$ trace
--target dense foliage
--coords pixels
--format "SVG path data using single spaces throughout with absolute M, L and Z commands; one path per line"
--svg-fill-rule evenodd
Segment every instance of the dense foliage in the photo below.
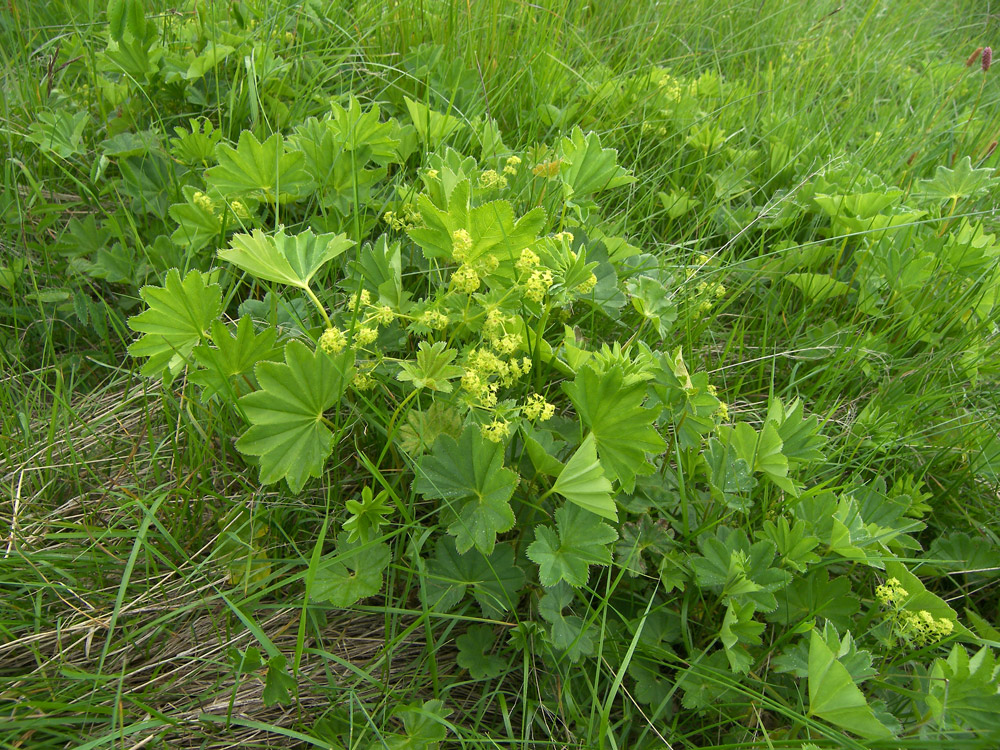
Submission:
M 892 20 L 878 1 L 850 23 L 819 13 L 800 29 L 769 7 L 773 33 L 801 34 L 780 47 L 667 60 L 594 37 L 557 60 L 522 28 L 669 34 L 653 3 L 608 20 L 531 8 L 481 10 L 437 3 L 453 35 L 434 43 L 403 4 L 357 40 L 375 8 L 330 8 L 324 3 L 190 2 L 158 13 L 139 0 L 112 0 L 93 17 L 65 7 L 62 31 L 12 15 L 4 42 L 41 35 L 47 67 L 40 81 L 8 69 L 7 138 L 1 352 L 8 370 L 2 468 L 11 499 L 2 584 L 19 603 L 1 631 L 10 653 L 60 621 L 58 578 L 83 591 L 105 587 L 104 573 L 66 573 L 84 553 L 37 553 L 24 512 L 43 518 L 75 494 L 122 487 L 125 567 L 89 658 L 39 679 L 35 662 L 0 668 L 5 746 L 96 746 L 125 735 L 169 746 L 204 746 L 203 727 L 258 718 L 233 708 L 240 685 L 260 686 L 259 707 L 299 706 L 271 723 L 271 741 L 338 747 L 538 746 L 601 747 L 995 747 L 1000 738 L 995 511 L 1000 448 L 995 400 L 1000 243 L 995 233 L 996 89 L 985 54 L 963 47 L 934 60 L 935 44 L 983 42 L 987 21 L 893 57 Z M 180 716 L 145 686 L 142 700 L 77 703 L 65 682 L 122 693 L 129 665 L 104 666 L 121 641 L 164 628 L 131 617 L 125 600 L 191 561 L 211 583 L 219 629 L 248 635 L 214 655 L 223 710 Z M 39 432 L 30 402 L 52 410 L 103 391 L 111 377 L 143 392 L 143 439 L 158 493 L 136 472 L 99 465 L 61 486 L 45 482 L 62 416 Z M 385 641 L 377 657 L 344 669 L 328 625 L 376 615 Z M 298 612 L 292 644 L 277 646 L 266 613 L 285 606 Z M 677 33 L 689 45 L 706 46 L 696 19 Z M 90 518 L 70 526 L 82 549 L 97 527 Z M 479 57 L 482 39 L 513 58 Z M 876 80 L 831 75 L 855 65 Z M 43 506 L 24 511 L 25 481 Z M 756 1 L 732 11 L 762 21 Z M 197 509 L 169 511 L 175 493 Z M 24 479 L 39 455 L 46 469 Z M 81 447 L 68 466 L 91 460 Z M 406 660 L 402 681 L 388 666 Z

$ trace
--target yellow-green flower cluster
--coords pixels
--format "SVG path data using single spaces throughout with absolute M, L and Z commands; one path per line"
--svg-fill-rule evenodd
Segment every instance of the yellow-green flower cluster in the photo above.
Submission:
M 557 159 L 540 163 L 533 167 L 532 171 L 535 176 L 542 177 L 548 179 L 552 179 L 558 176 L 560 171 L 561 161 L 562 160 Z
M 899 612 L 897 618 L 902 636 L 919 646 L 936 642 L 950 635 L 954 629 L 954 625 L 949 618 L 935 618 L 928 610 L 922 610 L 915 612 L 904 610 Z
M 711 309 L 715 300 L 723 296 L 726 292 L 725 286 L 717 282 L 713 282 L 710 284 L 706 282 L 701 282 L 696 287 L 696 295 L 704 297 L 698 305 L 698 313 L 706 313 Z
M 552 285 L 554 280 L 552 273 L 549 269 L 541 268 L 534 270 L 529 278 L 524 285 L 524 296 L 528 299 L 540 303 L 542 302 L 548 290 Z
M 201 191 L 196 191 L 193 196 L 193 201 L 195 205 L 204 210 L 213 213 L 215 209 L 214 201 L 205 193 Z
M 504 359 L 487 349 L 474 349 L 466 355 L 461 386 L 472 402 L 488 408 L 493 408 L 497 401 L 497 392 L 500 386 L 509 387 L 530 371 L 532 363 L 529 357 Z
M 518 261 L 515 262 L 515 269 L 522 274 L 527 274 L 537 268 L 540 263 L 540 257 L 529 248 L 524 248 L 521 252 Z
M 490 308 L 487 312 L 486 320 L 483 326 L 482 331 L 483 335 L 492 342 L 497 340 L 505 334 L 505 326 L 514 321 L 514 316 L 510 316 L 506 315 L 496 308 Z
M 448 327 L 449 321 L 448 316 L 436 310 L 428 309 L 423 312 L 417 320 L 419 324 L 427 327 L 433 330 L 443 330 Z
M 235 216 L 240 219 L 250 219 L 250 212 L 246 205 L 241 200 L 233 200 L 230 205 L 232 211 Z
M 523 276 L 528 275 L 527 279 L 523 281 L 524 296 L 530 300 L 541 303 L 548 290 L 554 282 L 553 274 L 549 269 L 540 267 L 540 257 L 528 247 L 521 251 L 519 259 L 515 263 L 515 269 Z
M 535 421 L 545 421 L 551 418 L 554 414 L 555 408 L 553 404 L 549 403 L 540 395 L 536 393 L 532 393 L 528 397 L 521 413 L 530 420 Z
M 885 584 L 877 586 L 875 591 L 876 597 L 883 606 L 888 608 L 899 607 L 905 601 L 909 594 L 897 578 L 893 577 L 887 580 Z
M 582 295 L 585 295 L 591 293 L 597 285 L 598 280 L 595 274 L 591 273 L 588 279 L 580 284 L 576 288 L 576 292 Z
M 894 611 L 891 617 L 898 628 L 900 636 L 906 640 L 919 646 L 936 642 L 950 635 L 954 629 L 954 623 L 947 617 L 937 618 L 928 610 L 913 611 L 901 608 L 911 594 L 896 577 L 892 577 L 883 584 L 876 587 L 875 596 L 883 607 Z
M 354 335 L 354 343 L 355 347 L 362 348 L 367 347 L 374 343 L 378 337 L 378 332 L 376 328 L 366 326 L 362 326 L 357 329 Z
M 489 342 L 500 354 L 507 356 L 514 354 L 521 347 L 521 340 L 514 334 L 506 333 L 502 336 Z
M 355 389 L 359 391 L 364 391 L 371 390 L 375 385 L 375 381 L 371 374 L 371 369 L 354 369 L 352 380 L 352 384 Z
M 496 404 L 499 385 L 497 382 L 490 382 L 482 373 L 475 369 L 468 368 L 464 371 L 461 381 L 461 388 L 468 394 L 469 400 L 488 408 L 493 408 Z
M 319 345 L 322 350 L 329 354 L 336 354 L 340 352 L 345 348 L 347 341 L 345 333 L 340 329 L 335 327 L 331 327 L 326 329 L 319 339 Z
M 488 440 L 495 443 L 501 443 L 509 436 L 509 423 L 501 419 L 495 419 L 491 424 L 481 426 L 481 434 Z
M 471 234 L 465 229 L 457 229 L 452 234 L 452 254 L 455 260 L 461 263 L 466 261 L 473 246 L 473 240 Z
M 481 282 L 480 278 L 475 268 L 470 265 L 466 264 L 459 267 L 452 276 L 452 283 L 455 289 L 461 293 L 471 295 L 479 289 Z
M 668 73 L 664 68 L 654 68 L 650 74 L 651 79 L 658 87 L 662 96 L 667 100 L 674 102 L 680 101 L 682 97 L 682 89 L 681 82 Z
M 482 330 L 484 338 L 489 342 L 490 346 L 502 355 L 508 356 L 516 352 L 521 347 L 521 341 L 518 335 L 508 332 L 506 328 L 515 326 L 517 320 L 515 316 L 502 314 L 497 308 L 492 308 L 487 313 L 487 317 Z
M 492 169 L 482 171 L 479 177 L 479 183 L 480 187 L 487 190 L 503 188 L 507 187 L 507 178 Z
M 509 157 L 506 161 L 503 171 L 504 174 L 514 176 L 517 174 L 517 166 L 521 163 L 521 159 L 515 155 Z
M 375 307 L 373 317 L 379 326 L 389 326 L 395 319 L 395 314 L 391 307 L 387 305 L 382 305 Z
M 413 206 L 409 204 L 404 204 L 398 213 L 392 211 L 388 211 L 383 214 L 383 219 L 393 230 L 402 231 L 415 228 L 422 225 L 422 218 L 418 210 Z

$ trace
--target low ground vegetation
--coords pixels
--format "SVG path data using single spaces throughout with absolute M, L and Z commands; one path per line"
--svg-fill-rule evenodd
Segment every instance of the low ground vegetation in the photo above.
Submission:
M 0 747 L 994 748 L 1000 740 L 997 500 L 1000 243 L 995 212 L 999 93 L 988 46 L 998 27 L 988 4 L 776 2 L 580 4 L 315 2 L 12 3 L 0 13 L 4 70 L 0 378 Z

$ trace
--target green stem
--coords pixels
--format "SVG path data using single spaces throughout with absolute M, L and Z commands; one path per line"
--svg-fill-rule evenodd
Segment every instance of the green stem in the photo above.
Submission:
M 311 300 L 322 316 L 326 325 L 326 328 L 332 328 L 333 326 L 332 322 L 321 302 L 308 286 L 303 287 L 303 288 L 310 300 Z
M 544 304 L 536 329 L 536 338 L 532 353 L 532 369 L 535 375 L 535 388 L 536 392 L 541 392 L 542 388 L 542 384 L 540 368 L 541 354 L 541 346 L 544 330 L 546 325 L 549 312 L 548 306 Z

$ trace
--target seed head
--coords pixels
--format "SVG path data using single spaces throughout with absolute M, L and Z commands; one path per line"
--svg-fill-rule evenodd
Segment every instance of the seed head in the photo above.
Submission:
M 973 52 L 968 58 L 965 64 L 966 67 L 970 67 L 979 60 L 983 49 L 982 47 L 977 47 Z
M 982 56 L 981 60 L 982 64 L 982 69 L 985 73 L 989 70 L 992 60 L 992 49 L 989 47 L 984 47 L 982 52 Z

